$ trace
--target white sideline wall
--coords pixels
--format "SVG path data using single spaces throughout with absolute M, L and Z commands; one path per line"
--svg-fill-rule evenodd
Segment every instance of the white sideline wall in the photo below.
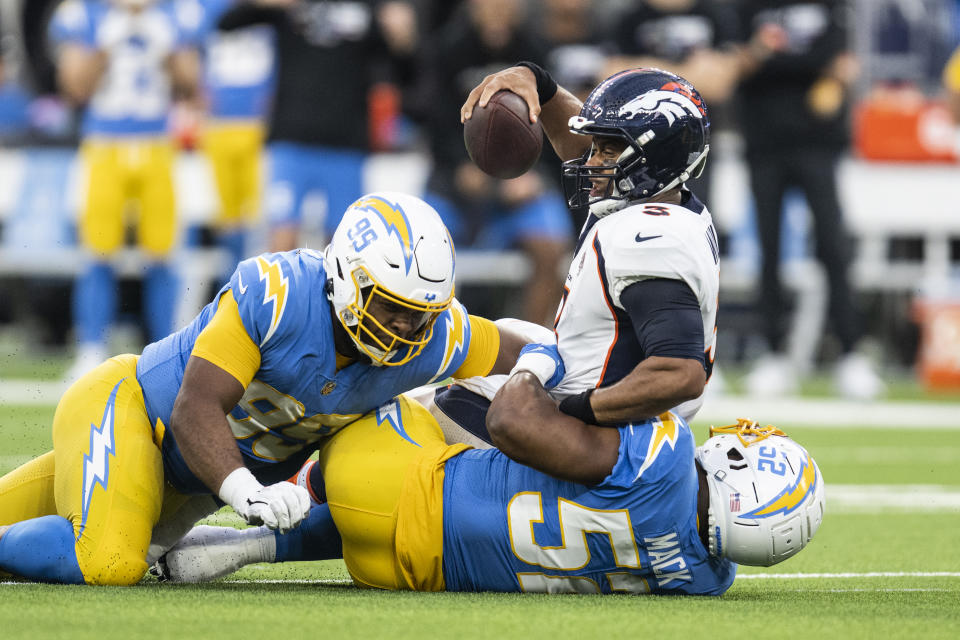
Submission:
M 862 288 L 943 291 L 956 276 L 949 258 L 949 239 L 960 239 L 960 165 L 877 163 L 848 158 L 841 162 L 839 173 L 840 192 L 848 229 L 861 240 L 853 271 L 854 284 Z M 738 157 L 735 143 L 720 145 L 712 160 L 714 188 L 707 200 L 719 229 L 734 236 L 751 226 L 752 207 L 745 164 Z M 184 152 L 177 159 L 175 175 L 180 224 L 185 227 L 211 219 L 216 199 L 208 162 L 200 153 Z M 365 173 L 365 190 L 395 190 L 421 194 L 430 168 L 428 158 L 415 152 L 374 155 L 369 159 Z M 51 254 L 28 246 L 14 247 L 9 241 L 0 246 L 0 273 L 71 273 L 77 268 L 76 254 L 68 251 Z M 25 159 L 28 149 L 0 149 L 0 222 L 12 222 L 28 180 L 48 180 L 50 176 L 31 174 Z M 518 255 L 477 254 L 469 251 L 459 253 L 458 275 L 463 281 L 521 282 L 526 272 L 524 260 Z M 724 266 L 726 285 L 737 290 L 751 285 L 757 273 L 757 250 L 755 244 L 732 244 Z M 72 160 L 63 184 L 43 185 L 44 198 L 63 199 L 59 204 L 65 215 L 75 217 L 84 192 L 80 162 Z M 886 239 L 892 236 L 921 237 L 926 255 L 922 264 L 893 264 L 886 258 Z M 807 221 L 794 219 L 807 215 L 801 203 L 798 211 L 787 210 L 788 219 L 793 216 L 792 228 L 804 229 Z M 789 271 L 811 272 L 810 266 L 784 265 L 787 280 L 792 280 Z

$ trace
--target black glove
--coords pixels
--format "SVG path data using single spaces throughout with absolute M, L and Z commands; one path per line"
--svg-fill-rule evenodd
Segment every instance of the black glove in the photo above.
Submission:
M 579 419 L 588 424 L 596 425 L 597 421 L 594 412 L 590 403 L 590 399 L 595 389 L 591 388 L 581 393 L 564 398 L 559 404 L 559 408 L 562 412 Z

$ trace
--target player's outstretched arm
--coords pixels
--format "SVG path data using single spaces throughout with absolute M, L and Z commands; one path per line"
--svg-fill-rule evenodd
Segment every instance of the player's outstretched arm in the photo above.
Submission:
M 529 67 L 521 66 L 514 66 L 486 76 L 482 82 L 471 91 L 461 109 L 461 122 L 471 118 L 473 110 L 478 106 L 485 107 L 493 95 L 501 90 L 509 90 L 523 98 L 529 109 L 531 122 L 540 121 L 554 149 L 561 160 L 568 160 L 581 156 L 591 144 L 588 137 L 570 133 L 568 126 L 569 118 L 578 115 L 582 105 L 581 101 L 563 87 L 557 87 L 556 93 L 542 105 L 538 94 L 536 77 Z
M 170 426 L 186 463 L 194 474 L 215 493 L 230 473 L 244 464 L 227 422 L 226 415 L 241 399 L 244 389 L 240 382 L 226 371 L 202 358 L 191 356 L 185 369 L 183 380 L 172 411 Z
M 183 380 L 172 411 L 170 428 L 189 468 L 199 479 L 250 524 L 264 524 L 271 528 L 286 532 L 297 526 L 309 513 L 310 501 L 307 491 L 301 487 L 284 482 L 263 486 L 245 466 L 225 416 L 241 399 L 244 389 L 240 382 L 225 370 L 197 356 L 191 356 L 186 367 Z
M 523 371 L 512 375 L 496 394 L 487 413 L 486 424 L 494 445 L 510 458 L 557 478 L 589 485 L 598 484 L 610 473 L 618 457 L 620 440 L 618 430 L 602 429 L 561 413 L 535 376 L 529 372 Z
M 105 52 L 91 49 L 74 43 L 64 43 L 60 48 L 57 57 L 57 84 L 64 97 L 75 105 L 83 105 L 87 103 L 99 85 L 108 65 L 108 58 Z
M 613 385 L 572 396 L 561 402 L 560 410 L 598 425 L 618 426 L 630 422 L 638 422 L 660 415 L 682 403 L 699 397 L 704 389 L 706 378 L 702 364 L 696 360 L 690 359 L 653 356 L 644 360 L 629 374 Z
M 523 348 L 528 344 L 537 340 L 546 331 L 546 338 L 553 339 L 552 333 L 539 325 L 515 319 L 501 319 L 494 322 L 499 334 L 500 344 L 496 361 L 493 368 L 488 375 L 505 374 L 510 372 L 514 366 Z

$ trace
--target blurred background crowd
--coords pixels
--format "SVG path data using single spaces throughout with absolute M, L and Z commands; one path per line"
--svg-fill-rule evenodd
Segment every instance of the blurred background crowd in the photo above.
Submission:
M 680 74 L 696 85 L 708 104 L 712 121 L 711 157 L 705 174 L 690 186 L 711 208 L 722 239 L 719 366 L 711 385 L 773 396 L 794 393 L 808 377 L 827 372 L 834 392 L 862 400 L 886 394 L 891 379 L 915 378 L 931 388 L 960 388 L 960 61 L 960 0 L 0 0 L 0 345 L 18 353 L 62 353 L 71 358 L 70 379 L 119 349 L 132 350 L 169 333 L 207 301 L 244 256 L 302 246 L 322 249 L 343 210 L 364 191 L 389 188 L 418 194 L 433 205 L 448 224 L 458 250 L 458 296 L 472 312 L 492 317 L 512 315 L 550 326 L 583 213 L 565 208 L 558 160 L 548 145 L 537 168 L 515 180 L 492 179 L 470 162 L 463 147 L 458 107 L 483 76 L 522 60 L 536 61 L 581 98 L 607 75 L 633 66 L 655 66 Z

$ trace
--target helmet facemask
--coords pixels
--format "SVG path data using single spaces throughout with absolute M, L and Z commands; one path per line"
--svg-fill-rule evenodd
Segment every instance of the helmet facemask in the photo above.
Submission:
M 369 357 L 375 365 L 396 366 L 404 364 L 419 354 L 432 337 L 433 325 L 439 315 L 449 307 L 449 300 L 436 303 L 426 303 L 406 299 L 392 293 L 374 280 L 363 266 L 353 270 L 351 277 L 354 283 L 356 294 L 353 302 L 348 303 L 339 315 L 343 326 L 358 348 Z M 376 318 L 378 311 L 382 313 L 410 313 L 410 324 L 416 328 L 410 337 L 400 336 Z
M 608 132 L 598 133 L 596 137 L 626 143 L 625 148 L 613 164 L 588 165 L 591 158 L 597 151 L 596 142 L 579 158 L 564 162 L 562 166 L 564 188 L 568 206 L 573 209 L 587 207 L 604 200 L 622 201 L 629 199 L 636 186 L 629 176 L 647 162 L 642 146 L 625 131 L 619 130 L 618 134 L 612 135 Z
M 419 354 L 430 340 L 435 319 L 450 308 L 454 299 L 455 255 L 449 234 L 439 215 L 428 204 L 413 196 L 392 192 L 378 192 L 363 196 L 346 210 L 325 252 L 328 278 L 327 295 L 336 317 L 359 351 L 367 355 L 374 365 L 396 366 L 404 364 Z

